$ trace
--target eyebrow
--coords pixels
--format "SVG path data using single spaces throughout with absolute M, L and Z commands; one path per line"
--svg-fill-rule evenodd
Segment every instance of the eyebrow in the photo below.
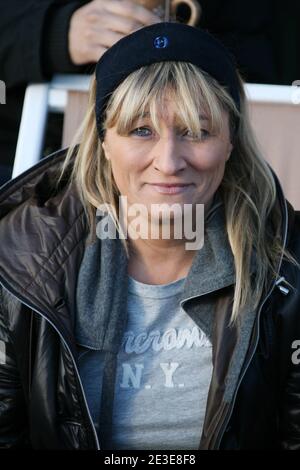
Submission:
M 141 118 L 150 117 L 150 113 L 148 112 L 143 113 L 137 114 L 135 118 L 133 119 L 136 120 Z M 203 115 L 199 115 L 200 120 L 203 121 L 209 121 L 209 118 L 208 120 L 207 116 Z

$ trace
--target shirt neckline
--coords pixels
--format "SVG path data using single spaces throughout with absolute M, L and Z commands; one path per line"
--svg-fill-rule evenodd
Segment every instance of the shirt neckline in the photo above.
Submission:
M 184 283 L 186 277 L 171 282 L 166 284 L 149 284 L 143 283 L 135 279 L 131 276 L 128 276 L 128 292 L 135 295 L 143 297 L 153 298 L 153 299 L 170 297 L 182 292 Z

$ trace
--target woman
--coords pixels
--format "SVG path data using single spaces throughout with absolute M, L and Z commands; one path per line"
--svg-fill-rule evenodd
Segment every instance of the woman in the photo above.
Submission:
M 278 181 L 256 148 L 247 115 L 243 85 L 229 54 L 213 37 L 202 31 L 176 23 L 160 23 L 136 31 L 110 48 L 98 62 L 80 144 L 53 155 L 8 184 L 1 190 L 1 290 L 0 441 L 2 447 L 93 449 L 300 449 L 300 378 L 298 354 L 300 333 L 299 310 L 298 217 L 285 199 Z M 204 244 L 187 245 L 203 228 L 197 211 L 204 207 Z M 132 208 L 136 203 L 142 207 L 137 226 L 134 212 L 124 212 L 124 207 Z M 192 223 L 180 238 L 176 231 L 180 221 Z M 170 231 L 166 239 L 161 231 L 168 220 Z M 160 230 L 157 237 L 151 236 L 154 229 Z M 167 212 L 175 204 L 174 213 Z

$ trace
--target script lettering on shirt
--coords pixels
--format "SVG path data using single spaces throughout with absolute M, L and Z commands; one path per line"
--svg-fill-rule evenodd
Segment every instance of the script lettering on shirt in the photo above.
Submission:
M 174 349 L 181 349 L 185 347 L 189 349 L 193 347 L 210 347 L 211 343 L 203 331 L 198 327 L 196 326 L 191 329 L 187 328 L 179 328 L 177 332 L 177 328 L 171 328 L 162 333 L 157 330 L 153 330 L 148 333 L 144 332 L 136 335 L 131 331 L 127 331 L 123 336 L 122 345 L 125 353 L 129 354 L 134 353 L 139 354 L 143 354 L 151 348 L 154 352 L 158 352 L 164 350 L 168 351 Z

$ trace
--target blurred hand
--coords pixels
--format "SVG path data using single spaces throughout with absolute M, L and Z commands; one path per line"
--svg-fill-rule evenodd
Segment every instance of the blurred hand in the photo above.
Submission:
M 149 10 L 142 6 L 138 5 L 131 0 L 94 0 L 75 11 L 71 18 L 68 38 L 69 42 L 69 51 L 72 62 L 76 65 L 80 65 L 92 62 L 97 62 L 107 49 L 120 39 L 141 27 L 155 23 L 161 22 L 161 19 Z

